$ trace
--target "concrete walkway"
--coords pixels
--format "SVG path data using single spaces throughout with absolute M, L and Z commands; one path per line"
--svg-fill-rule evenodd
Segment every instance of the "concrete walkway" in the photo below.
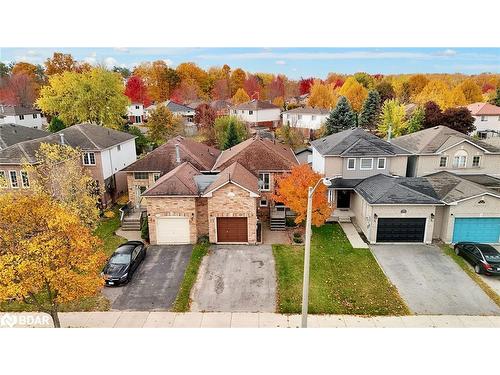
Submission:
M 121 229 L 117 229 L 119 230 L 116 230 L 115 234 L 124 238 L 128 240 L 126 241 L 144 241 L 141 237 L 141 232 L 139 231 L 125 231 Z
M 357 249 L 365 248 L 369 248 L 368 244 L 365 243 L 352 223 L 345 223 L 341 222 L 340 225 L 345 233 L 347 237 L 353 248 L 359 248 Z
M 300 315 L 286 315 L 271 313 L 204 313 L 198 312 L 182 313 L 160 312 L 75 312 L 73 313 L 60 313 L 61 326 L 68 328 L 296 328 L 300 327 Z M 429 315 L 393 317 L 395 316 L 364 317 L 347 315 L 310 315 L 308 321 L 309 328 L 500 328 L 500 316 L 461 316 Z M 0 328 L 16 327 L 20 328 L 43 327 L 52 327 L 52 322 L 48 315 L 41 313 L 0 313 Z

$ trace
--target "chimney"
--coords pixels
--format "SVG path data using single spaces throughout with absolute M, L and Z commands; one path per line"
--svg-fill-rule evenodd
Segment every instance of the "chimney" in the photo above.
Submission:
M 390 143 L 391 143 L 392 124 L 390 122 L 389 124 L 387 134 L 387 142 Z
M 175 144 L 176 160 L 177 163 L 180 163 L 181 162 L 180 153 L 179 144 Z
M 60 141 L 61 145 L 65 145 L 64 133 L 63 135 L 63 133 L 59 133 L 60 139 Z

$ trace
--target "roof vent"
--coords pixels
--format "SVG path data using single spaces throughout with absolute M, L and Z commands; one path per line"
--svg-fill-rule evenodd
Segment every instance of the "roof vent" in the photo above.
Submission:
M 64 133 L 59 133 L 60 139 L 60 141 L 61 145 L 65 145 L 65 142 Z
M 179 163 L 181 162 L 180 153 L 179 145 L 177 142 L 175 145 L 176 158 L 176 162 Z

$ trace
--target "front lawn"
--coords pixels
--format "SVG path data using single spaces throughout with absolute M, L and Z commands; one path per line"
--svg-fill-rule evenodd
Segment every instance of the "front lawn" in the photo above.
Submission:
M 126 239 L 120 236 L 115 235 L 114 232 L 121 227 L 119 207 L 117 205 L 113 210 L 115 216 L 111 218 L 101 218 L 99 223 L 93 234 L 100 238 L 103 242 L 103 249 L 107 256 L 110 256 L 113 252 L 118 246 L 126 241 Z
M 319 228 L 313 227 L 311 254 L 309 303 L 309 312 L 313 314 L 346 314 L 369 315 L 406 315 L 411 314 L 395 287 L 390 284 L 369 249 L 353 249 L 340 226 L 336 224 L 326 224 Z M 273 245 L 273 252 L 275 257 L 278 287 L 278 298 L 277 309 L 279 313 L 301 313 L 304 246 L 282 245 Z

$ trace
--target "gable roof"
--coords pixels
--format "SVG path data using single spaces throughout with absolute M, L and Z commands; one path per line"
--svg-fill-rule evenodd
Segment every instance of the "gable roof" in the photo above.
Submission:
M 473 115 L 494 115 L 492 116 L 500 115 L 500 107 L 494 105 L 489 103 L 484 103 L 479 102 L 468 105 L 467 108 L 471 113 Z
M 167 101 L 156 104 L 149 105 L 146 109 L 146 111 L 151 111 L 157 108 L 157 106 L 162 105 L 166 106 L 170 111 L 174 113 L 183 112 L 191 112 L 194 114 L 195 110 L 194 108 L 175 102 L 171 100 L 167 100 Z
M 141 195 L 145 197 L 164 196 L 198 196 L 198 187 L 195 181 L 194 177 L 201 174 L 190 162 L 184 162 L 158 179 L 155 184 L 154 184 Z
M 279 109 L 281 108 L 267 101 L 265 101 L 253 99 L 253 100 L 233 106 L 232 109 L 241 110 L 252 110 L 271 109 Z
M 40 138 L 24 141 L 10 146 L 0 151 L 0 164 L 21 164 L 25 161 L 32 163 L 36 161 L 36 155 L 41 143 L 57 144 L 61 144 L 61 135 L 63 135 L 65 144 L 83 151 L 101 151 L 122 143 L 137 138 L 134 135 L 116 130 L 97 125 L 85 123 L 87 124 L 78 124 Z
M 221 152 L 214 148 L 182 136 L 178 136 L 169 140 L 165 143 L 128 166 L 124 171 L 133 172 L 156 172 L 165 173 L 175 168 L 178 164 L 176 161 L 176 152 L 175 145 L 178 143 L 181 162 L 188 161 L 201 171 L 207 171 L 211 170 Z
M 330 113 L 328 110 L 319 108 L 305 107 L 303 108 L 299 107 L 287 111 L 281 112 L 284 114 L 303 114 L 322 115 L 326 115 Z
M 291 148 L 280 143 L 267 139 L 263 138 L 259 135 L 257 135 L 240 143 L 229 149 L 223 151 L 213 167 L 212 170 L 222 170 L 236 161 L 255 175 L 260 171 L 286 171 L 291 170 L 293 166 L 298 165 L 297 159 Z
M 0 104 L 0 115 L 9 116 L 27 115 L 30 114 L 40 114 L 41 112 L 40 110 L 33 107 L 18 106 L 8 105 L 4 105 Z
M 492 153 L 500 153 L 500 149 L 483 141 L 476 140 L 469 136 L 444 126 L 437 126 L 435 127 L 426 129 L 406 135 L 394 138 L 392 141 L 394 144 L 406 149 L 417 154 L 429 154 L 438 153 L 445 149 L 450 147 L 463 141 L 467 141 L 472 144 L 485 150 Z
M 321 155 L 330 156 L 379 156 L 383 155 L 387 156 L 396 155 L 408 155 L 411 153 L 400 147 L 386 141 L 360 128 L 352 128 L 341 132 L 332 134 L 326 137 L 311 142 L 311 144 Z
M 21 142 L 34 139 L 40 138 L 51 134 L 40 129 L 33 128 L 25 126 L 8 123 L 9 124 L 0 124 L 0 149 L 2 149 Z
M 458 174 L 458 176 L 462 178 L 480 185 L 484 186 L 488 188 L 500 188 L 500 179 L 489 175 L 483 174 L 476 174 L 472 175 L 466 174 Z
M 235 162 L 218 174 L 216 179 L 207 187 L 204 194 L 210 193 L 229 183 L 233 183 L 256 195 L 260 195 L 258 185 L 258 181 L 257 177 L 246 169 L 240 164 L 237 162 Z

